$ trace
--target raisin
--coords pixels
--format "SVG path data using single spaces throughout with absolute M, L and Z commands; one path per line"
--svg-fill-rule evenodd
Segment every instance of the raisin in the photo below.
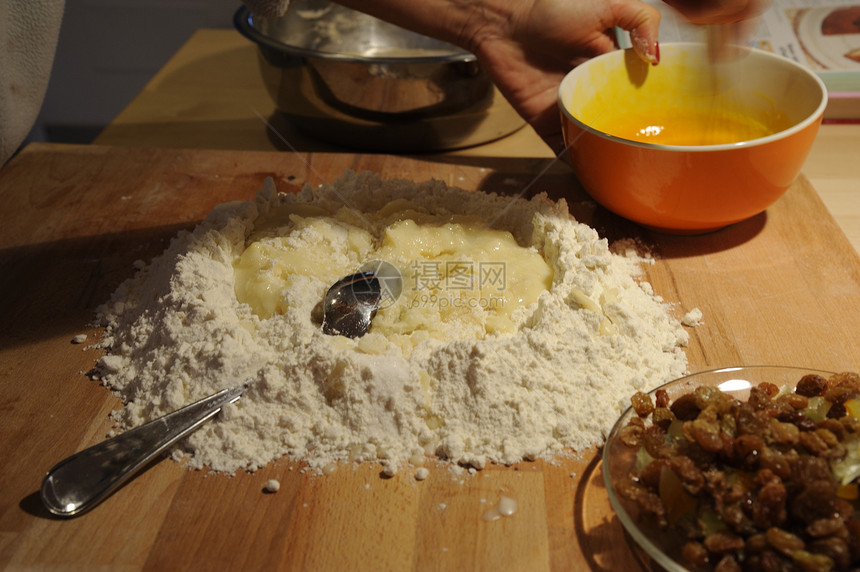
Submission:
M 840 516 L 837 516 L 832 518 L 824 518 L 816 520 L 810 523 L 806 528 L 807 533 L 811 536 L 816 537 L 821 537 L 833 535 L 845 525 L 844 519 Z
M 827 453 L 829 448 L 827 444 L 821 436 L 817 430 L 812 432 L 801 432 L 799 436 L 799 442 L 810 454 L 817 456 L 823 456 Z
M 824 392 L 824 398 L 828 401 L 841 404 L 860 393 L 860 378 L 855 374 L 836 374 L 829 379 L 827 383 L 827 387 Z
M 854 514 L 854 505 L 850 502 L 844 499 L 835 496 L 834 507 L 834 516 L 843 516 L 846 520 L 851 518 Z
M 765 414 L 761 415 L 756 411 L 748 403 L 744 403 L 738 408 L 737 423 L 737 430 L 738 434 L 754 434 L 765 437 L 769 434 L 770 417 Z
M 801 395 L 797 393 L 790 393 L 785 395 L 780 398 L 790 405 L 793 409 L 800 410 L 807 408 L 809 405 L 809 401 L 808 397 Z
M 631 481 L 621 481 L 617 487 L 619 494 L 638 504 L 643 511 L 651 514 L 656 517 L 661 526 L 666 526 L 667 524 L 665 513 L 665 508 L 658 495 Z
M 845 527 L 849 537 L 846 540 L 853 560 L 857 560 L 860 559 L 860 521 L 852 519 L 845 520 Z
M 812 553 L 827 556 L 838 569 L 847 569 L 851 563 L 851 553 L 848 544 L 842 539 L 836 537 L 820 538 L 809 544 L 808 550 Z
M 724 504 L 721 511 L 719 513 L 721 518 L 731 529 L 739 534 L 749 534 L 753 532 L 752 523 L 746 515 L 741 502 L 734 502 L 730 504 Z
M 781 398 L 771 401 L 770 406 L 765 409 L 771 417 L 775 417 L 779 419 L 781 417 L 798 411 L 784 399 Z
M 838 459 L 844 457 L 847 452 L 844 447 L 839 441 L 838 437 L 833 432 L 826 428 L 818 426 L 820 427 L 814 433 L 827 445 L 828 449 L 824 454 L 824 456 L 830 459 Z
M 849 432 L 854 433 L 860 431 L 860 419 L 852 416 L 846 416 L 838 420 L 841 425 Z
M 757 435 L 751 434 L 744 434 L 734 439 L 735 452 L 739 460 L 751 465 L 756 462 L 759 455 L 765 446 L 764 440 Z
M 723 447 L 723 442 L 721 437 L 719 423 L 698 418 L 694 420 L 686 422 L 683 427 L 685 435 L 689 434 L 696 443 L 705 450 L 711 452 L 715 452 L 720 451 Z
M 779 479 L 775 479 L 762 486 L 755 498 L 753 504 L 752 521 L 758 528 L 765 529 L 782 525 L 785 521 L 787 517 L 786 504 L 787 493 L 785 487 Z
M 726 554 L 720 560 L 714 568 L 715 572 L 741 572 L 742 569 L 734 555 Z
M 832 419 L 826 419 L 819 422 L 816 426 L 820 429 L 825 429 L 833 433 L 837 441 L 841 441 L 846 437 L 848 430 L 845 424 L 843 424 L 840 420 Z
M 796 393 L 806 397 L 813 397 L 821 395 L 827 386 L 826 380 L 820 376 L 815 374 L 809 374 L 802 377 L 796 386 Z
M 694 391 L 694 395 L 699 409 L 705 409 L 711 406 L 717 405 L 725 399 L 725 394 L 716 387 L 707 385 L 697 387 Z
M 766 530 L 765 534 L 768 544 L 777 551 L 787 556 L 791 557 L 794 552 L 805 549 L 805 544 L 803 540 L 796 535 L 777 527 L 771 527 Z
M 675 417 L 680 420 L 693 420 L 698 416 L 700 409 L 696 402 L 696 397 L 692 394 L 684 394 L 673 402 L 670 408 Z
M 664 408 L 669 407 L 670 399 L 668 393 L 665 389 L 657 389 L 655 392 L 655 406 L 658 408 Z
M 705 478 L 702 472 L 691 459 L 685 456 L 677 456 L 668 460 L 669 468 L 676 474 L 683 484 L 685 489 L 693 495 L 697 494 L 701 490 L 705 483 Z
M 841 372 L 832 376 L 830 381 L 837 384 L 850 387 L 860 393 L 860 374 L 853 372 Z
M 763 533 L 757 533 L 747 537 L 745 544 L 745 551 L 748 553 L 756 553 L 761 552 L 768 547 L 765 534 Z
M 705 490 L 715 501 L 715 508 L 719 511 L 723 503 L 723 498 L 729 489 L 729 486 L 724 472 L 713 468 L 703 471 L 703 475 L 705 479 Z
M 774 550 L 768 549 L 760 553 L 757 558 L 748 563 L 748 570 L 760 570 L 763 572 L 786 572 L 790 570 L 796 570 L 796 567 L 791 567 L 791 562 L 787 560 Z
M 782 445 L 793 445 L 797 443 L 799 439 L 799 433 L 800 431 L 796 425 L 779 421 L 774 421 L 771 425 L 771 436 L 772 442 Z
M 641 417 L 647 417 L 654 411 L 654 406 L 649 395 L 638 390 L 631 398 L 631 404 L 636 413 Z
M 816 422 L 812 419 L 804 415 L 801 415 L 799 420 L 794 424 L 802 431 L 813 431 L 817 426 Z
M 700 542 L 694 541 L 688 541 L 682 548 L 682 556 L 687 563 L 694 567 L 705 567 L 709 562 L 707 549 Z
M 669 466 L 668 460 L 664 459 L 655 459 L 646 465 L 639 474 L 639 481 L 646 487 L 653 491 L 657 491 L 659 487 L 660 475 L 663 469 Z
M 828 572 L 832 570 L 834 565 L 834 560 L 823 554 L 814 554 L 803 550 L 799 550 L 793 554 L 793 559 L 798 566 L 805 572 Z
M 771 395 L 768 390 L 765 383 L 758 386 L 751 388 L 749 397 L 747 402 L 754 410 L 758 411 L 768 409 L 772 407 Z
M 736 534 L 724 531 L 718 531 L 707 536 L 704 541 L 705 546 L 709 552 L 719 554 L 738 551 L 744 547 L 744 540 Z
M 836 484 L 828 463 L 826 460 L 806 455 L 801 455 L 793 466 L 793 480 L 800 483 L 811 483 L 815 481 L 830 481 L 832 484 L 832 489 L 835 491 Z
M 677 454 L 677 447 L 667 441 L 665 430 L 658 426 L 652 425 L 644 430 L 642 437 L 642 443 L 648 453 L 655 458 L 667 458 Z
M 722 415 L 720 419 L 720 423 L 721 431 L 726 434 L 733 438 L 737 433 L 737 422 L 736 418 L 732 412 L 729 412 Z
M 619 431 L 619 440 L 628 447 L 639 447 L 642 441 L 642 437 L 644 430 L 642 427 L 634 425 L 627 425 Z
M 838 402 L 834 402 L 832 406 L 828 410 L 826 414 L 827 418 L 834 419 L 838 419 L 846 416 L 847 412 L 843 403 Z
M 652 415 L 652 420 L 654 424 L 659 426 L 665 430 L 668 430 L 669 425 L 676 419 L 675 416 L 668 407 L 656 407 Z
M 833 483 L 826 480 L 819 480 L 808 483 L 790 502 L 790 515 L 808 524 L 823 518 L 832 518 L 837 515 L 835 489 Z
M 770 382 L 763 382 L 759 384 L 758 383 L 757 388 L 761 390 L 768 395 L 771 399 L 775 397 L 779 394 L 780 390 L 778 386 Z
M 844 402 L 853 397 L 856 396 L 857 392 L 855 388 L 840 384 L 836 386 L 827 389 L 824 394 L 824 399 L 832 403 L 834 407 L 841 406 L 842 411 L 844 412 Z
M 759 465 L 761 468 L 768 469 L 777 475 L 781 478 L 786 479 L 792 475 L 792 467 L 788 457 L 773 449 L 767 446 L 762 449 L 759 458 Z
M 771 469 L 767 468 L 763 468 L 756 473 L 753 479 L 753 483 L 761 487 L 767 484 L 774 482 L 778 483 L 782 481 Z

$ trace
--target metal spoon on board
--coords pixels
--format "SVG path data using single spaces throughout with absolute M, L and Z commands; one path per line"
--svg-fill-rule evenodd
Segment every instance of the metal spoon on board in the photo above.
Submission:
M 396 267 L 383 261 L 373 261 L 363 265 L 359 271 L 340 279 L 328 289 L 323 302 L 323 333 L 330 335 L 341 335 L 352 338 L 362 337 L 369 330 L 372 320 L 380 307 L 396 300 L 402 291 L 402 278 Z
M 148 465 L 154 458 L 217 414 L 225 405 L 237 401 L 246 387 L 240 386 L 226 389 L 155 420 L 127 431 L 113 438 L 77 453 L 62 461 L 49 470 L 42 482 L 41 497 L 44 505 L 53 514 L 67 517 L 79 515 L 95 506 Z

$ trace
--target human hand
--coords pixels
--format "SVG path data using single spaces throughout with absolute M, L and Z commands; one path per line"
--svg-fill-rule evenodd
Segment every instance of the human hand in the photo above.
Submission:
M 616 45 L 612 28 L 616 26 L 631 32 L 634 48 L 642 58 L 656 64 L 659 60 L 657 37 L 660 15 L 657 9 L 639 0 L 523 0 L 502 2 L 505 7 L 495 6 L 496 12 L 484 11 L 481 15 L 484 20 L 471 37 L 461 44 L 476 55 L 502 93 L 556 153 L 560 153 L 564 147 L 557 105 L 557 90 L 562 78 L 575 66 L 587 59 L 615 49 Z M 487 1 L 485 7 L 495 2 Z
M 557 102 L 557 90 L 563 76 L 582 61 L 617 48 L 613 28 L 618 27 L 630 32 L 634 50 L 645 60 L 655 64 L 660 60 L 657 39 L 660 14 L 655 7 L 638 0 L 334 0 L 339 3 L 420 33 L 456 44 L 475 54 L 498 88 L 519 113 L 556 152 L 561 152 L 563 145 Z M 290 0 L 243 0 L 253 12 L 263 14 L 279 14 L 285 10 Z
M 736 46 L 745 44 L 759 26 L 758 17 L 769 6 L 769 0 L 663 0 L 669 5 L 676 9 L 690 22 L 694 24 L 707 26 L 709 55 L 713 61 L 726 61 L 738 56 Z
M 669 5 L 676 9 L 691 23 L 704 25 L 713 24 L 727 24 L 738 23 L 760 15 L 769 5 L 769 0 L 663 0 Z

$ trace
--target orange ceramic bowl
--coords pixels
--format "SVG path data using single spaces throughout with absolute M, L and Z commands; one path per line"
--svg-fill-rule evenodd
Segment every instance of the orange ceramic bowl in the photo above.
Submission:
M 703 44 L 661 44 L 661 62 L 654 67 L 641 61 L 631 50 L 618 50 L 592 59 L 571 71 L 560 84 L 559 97 L 564 136 L 575 174 L 586 191 L 600 204 L 619 215 L 650 228 L 673 233 L 699 233 L 718 229 L 760 213 L 777 200 L 795 181 L 814 141 L 827 101 L 826 87 L 815 74 L 788 59 L 755 49 L 737 48 L 736 56 L 711 64 Z M 673 132 L 688 140 L 660 142 L 652 135 Z M 737 140 L 718 142 L 723 135 Z

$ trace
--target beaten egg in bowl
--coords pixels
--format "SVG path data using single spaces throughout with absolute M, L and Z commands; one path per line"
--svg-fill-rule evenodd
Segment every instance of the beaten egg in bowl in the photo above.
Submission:
M 825 85 L 814 73 L 785 58 L 750 48 L 739 48 L 733 59 L 711 63 L 704 44 L 669 44 L 661 47 L 661 64 L 653 66 L 640 60 L 632 50 L 619 50 L 589 60 L 566 75 L 558 91 L 566 150 L 579 183 L 598 203 L 617 214 L 649 228 L 671 233 L 690 234 L 712 231 L 749 218 L 767 209 L 794 183 L 812 145 L 827 102 Z

